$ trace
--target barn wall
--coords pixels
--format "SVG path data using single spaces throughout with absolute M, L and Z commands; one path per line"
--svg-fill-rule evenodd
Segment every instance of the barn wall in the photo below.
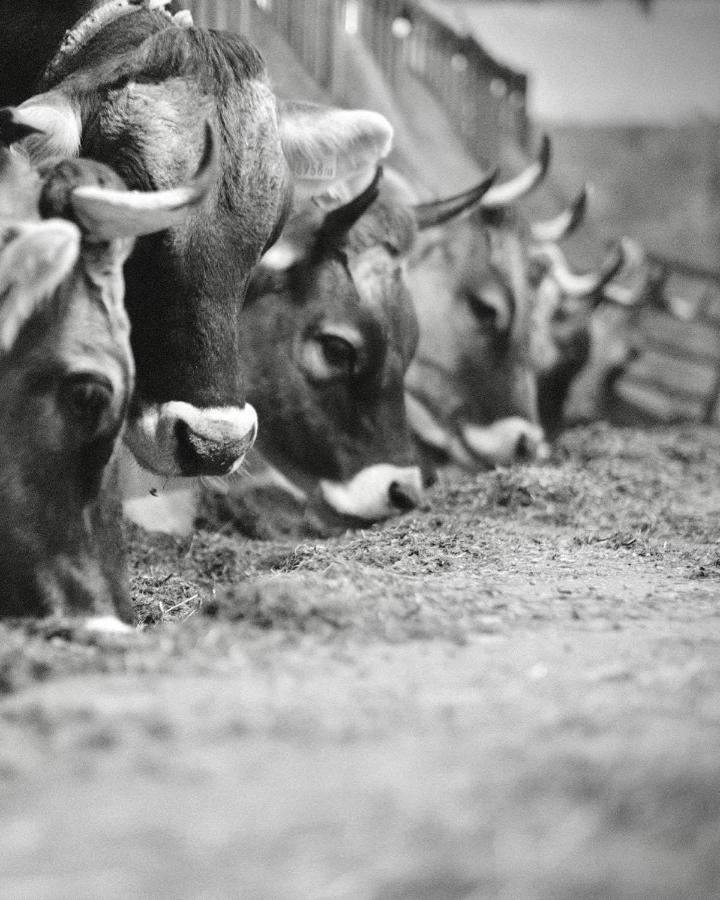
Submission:
M 474 38 L 457 33 L 422 7 L 421 0 L 192 0 L 188 4 L 198 25 L 235 30 L 254 36 L 251 25 L 257 29 L 258 15 L 292 49 L 314 90 L 306 96 L 318 100 L 318 89 L 329 97 L 348 97 L 348 81 L 357 78 L 357 61 L 348 55 L 347 36 L 359 39 L 391 91 L 403 94 L 408 74 L 416 78 L 430 93 L 469 154 L 482 170 L 507 154 L 507 147 L 526 149 L 530 130 L 525 107 L 528 77 L 496 62 Z M 720 275 L 669 260 L 659 260 L 666 268 L 667 277 L 660 297 L 640 313 L 637 324 L 645 348 L 615 384 L 614 415 L 618 421 L 701 421 L 720 424 Z M 465 176 L 466 165 L 456 167 Z M 393 118 L 401 128 L 402 117 Z
M 420 79 L 443 105 L 449 119 L 468 149 L 481 166 L 498 158 L 503 141 L 509 139 L 523 147 L 527 145 L 528 127 L 526 108 L 527 76 L 495 61 L 474 38 L 458 34 L 423 8 L 418 0 L 192 0 L 189 5 L 199 25 L 248 32 L 252 7 L 261 9 L 295 53 L 307 71 L 321 87 L 336 95 L 340 93 L 347 77 L 342 49 L 338 44 L 338 28 L 349 34 L 359 34 L 391 86 L 395 87 L 401 69 L 407 69 Z

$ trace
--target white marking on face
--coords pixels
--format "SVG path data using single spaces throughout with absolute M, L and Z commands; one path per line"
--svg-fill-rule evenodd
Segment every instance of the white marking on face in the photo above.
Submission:
M 541 427 L 520 417 L 515 416 L 501 419 L 487 426 L 481 426 L 465 423 L 460 428 L 462 439 L 469 450 L 478 458 L 492 465 L 510 465 L 523 459 L 538 461 L 547 458 L 549 450 Z
M 200 496 L 200 487 L 198 478 L 168 477 L 159 475 L 142 468 L 129 449 L 123 446 L 119 455 L 119 479 L 124 514 L 128 519 L 146 530 L 179 536 L 187 536 L 193 532 Z
M 419 504 L 423 496 L 422 476 L 419 467 L 400 467 L 383 463 L 364 468 L 349 480 L 345 482 L 330 481 L 323 479 L 319 482 L 321 495 L 326 503 L 338 514 L 370 521 L 378 521 L 403 512 L 391 499 L 391 485 L 396 484 Z
M 183 421 L 189 429 L 209 441 L 214 441 L 219 445 L 237 444 L 237 455 L 228 472 L 237 471 L 243 461 L 245 454 L 252 446 L 257 430 L 257 413 L 250 403 L 241 408 L 235 407 L 199 408 L 182 401 L 171 401 L 163 404 L 154 404 L 145 406 L 139 418 L 130 422 L 125 434 L 125 441 L 141 465 L 150 471 L 167 476 L 178 476 L 183 475 L 177 455 L 176 425 Z
M 304 247 L 297 244 L 282 237 L 263 254 L 260 264 L 269 269 L 276 272 L 281 272 L 285 271 L 300 260 L 303 254 Z
M 136 630 L 128 624 L 124 623 L 114 616 L 108 615 L 106 616 L 96 616 L 86 618 L 83 623 L 84 628 L 89 631 L 110 634 L 126 634 L 134 632 Z
M 441 452 L 449 452 L 451 438 L 447 431 L 424 404 L 410 393 L 405 392 L 405 407 L 409 425 L 414 434 L 426 445 Z

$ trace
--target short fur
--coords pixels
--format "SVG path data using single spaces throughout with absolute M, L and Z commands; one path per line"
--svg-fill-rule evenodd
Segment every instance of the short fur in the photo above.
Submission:
M 403 377 L 417 344 L 417 325 L 412 304 L 402 279 L 400 254 L 408 253 L 415 233 L 411 210 L 380 198 L 343 234 L 335 234 L 332 240 L 307 236 L 305 255 L 284 272 L 265 271 L 262 265 L 250 284 L 251 301 L 241 314 L 241 338 L 249 396 L 262 421 L 257 447 L 275 467 L 310 495 L 312 507 L 329 515 L 319 498 L 318 485 L 322 480 L 345 484 L 360 472 L 379 464 L 391 464 L 399 468 L 417 466 L 405 418 L 403 398 Z M 325 358 L 322 341 L 326 339 L 350 342 L 352 360 Z M 418 496 L 403 499 L 410 507 L 420 501 Z M 322 224 L 316 223 L 317 233 L 323 234 Z
M 207 29 L 176 27 L 163 13 L 140 10 L 110 23 L 64 61 L 59 82 L 44 85 L 48 92 L 24 108 L 31 113 L 61 95 L 80 116 L 80 153 L 112 165 L 130 187 L 145 190 L 170 187 L 194 173 L 202 153 L 206 119 L 219 141 L 220 175 L 209 199 L 184 225 L 140 240 L 126 268 L 126 303 L 133 326 L 132 338 L 137 367 L 137 391 L 131 409 L 127 440 L 144 466 L 166 474 L 200 474 L 214 464 L 193 454 L 193 469 L 187 470 L 186 421 L 171 422 L 153 440 L 146 432 L 158 409 L 179 401 L 199 409 L 242 409 L 245 400 L 235 326 L 251 272 L 263 251 L 274 241 L 291 209 L 293 182 L 288 156 L 296 163 L 306 152 L 319 170 L 333 165 L 332 176 L 321 173 L 312 184 L 319 191 L 360 190 L 389 146 L 393 130 L 379 114 L 354 111 L 303 110 L 279 115 L 259 52 L 241 36 Z M 38 156 L 48 138 L 28 138 L 27 144 Z M 209 447 L 213 460 L 225 455 Z

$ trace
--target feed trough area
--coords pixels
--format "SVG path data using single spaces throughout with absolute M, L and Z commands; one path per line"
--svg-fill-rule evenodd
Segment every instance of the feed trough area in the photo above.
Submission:
M 656 74 L 658 54 L 697 38 L 697 60 L 713 57 L 704 34 L 717 12 L 703 1 L 678 18 L 679 0 L 437 2 L 433 0 L 207 0 L 164 3 L 85 2 L 66 9 L 0 7 L 0 319 L 0 898 L 38 900 L 145 897 L 264 900 L 523 900 L 720 897 L 720 140 L 720 113 L 693 68 L 676 72 L 661 111 L 640 96 L 662 91 L 626 58 L 634 48 Z M 631 85 L 625 113 L 603 91 L 619 96 Z

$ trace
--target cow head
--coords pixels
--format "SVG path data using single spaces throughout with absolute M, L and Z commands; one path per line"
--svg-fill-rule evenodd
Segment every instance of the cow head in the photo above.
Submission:
M 633 239 L 623 238 L 618 249 L 610 254 L 595 276 L 576 276 L 556 246 L 545 256 L 539 270 L 546 269 L 544 292 L 548 304 L 544 311 L 545 324 L 552 341 L 552 351 L 545 355 L 545 367 L 539 372 L 539 403 L 543 421 L 550 433 L 556 433 L 565 422 L 596 420 L 609 416 L 614 384 L 628 364 L 641 353 L 642 339 L 636 326 L 638 315 L 648 300 L 653 287 L 653 270 L 642 247 Z M 623 263 L 614 278 L 619 255 Z
M 375 182 L 357 198 L 331 213 L 305 210 L 291 219 L 277 244 L 265 255 L 252 281 L 247 304 L 240 317 L 240 342 L 250 397 L 261 418 L 258 447 L 267 460 L 304 493 L 309 507 L 332 519 L 370 522 L 383 519 L 416 507 L 423 498 L 423 483 L 405 418 L 402 381 L 417 343 L 417 324 L 412 302 L 404 283 L 403 264 L 415 238 L 416 224 L 411 209 L 394 201 L 385 191 L 377 200 L 378 188 Z
M 1 615 L 93 614 L 115 613 L 125 620 L 132 619 L 123 556 L 119 500 L 108 487 L 114 476 L 110 461 L 126 416 L 134 380 L 129 323 L 123 303 L 123 268 L 136 236 L 175 223 L 204 195 L 215 165 L 213 143 L 208 132 L 206 160 L 196 180 L 174 191 L 147 194 L 127 191 L 120 178 L 105 165 L 86 159 L 51 160 L 34 169 L 7 145 L 0 148 L 0 158 L 5 164 L 0 182 L 3 215 L 0 247 L 0 496 L 3 510 L 0 567 L 5 588 L 0 606 Z M 0 114 L 3 145 L 21 136 L 11 114 Z
M 469 468 L 509 463 L 516 459 L 541 457 L 547 449 L 538 419 L 535 375 L 530 350 L 533 290 L 528 278 L 526 240 L 511 205 L 543 179 L 549 163 L 549 143 L 544 139 L 537 159 L 514 179 L 492 187 L 481 199 L 472 216 L 431 233 L 420 243 L 409 267 L 408 282 L 417 310 L 420 328 L 419 348 L 406 377 L 408 414 L 414 431 L 425 451 L 438 461 L 452 461 Z
M 128 322 L 122 304 L 122 265 L 131 245 L 127 239 L 83 243 L 79 229 L 68 221 L 52 218 L 37 222 L 3 221 L 0 240 L 0 492 L 2 507 L 0 569 L 3 586 L 0 614 L 7 616 L 66 614 L 94 616 L 115 615 L 131 620 L 126 574 L 117 538 L 118 518 L 111 499 L 98 497 L 125 416 L 133 377 Z
M 72 47 L 70 59 L 54 59 L 46 91 L 21 105 L 22 120 L 45 131 L 45 137 L 26 141 L 35 158 L 54 153 L 78 152 L 112 165 L 132 188 L 171 188 L 196 168 L 203 152 L 203 117 L 210 122 L 218 136 L 219 166 L 209 197 L 184 224 L 140 240 L 126 267 L 126 304 L 132 324 L 132 343 L 137 369 L 137 383 L 125 439 L 142 466 L 161 475 L 224 474 L 236 470 L 256 433 L 256 413 L 245 400 L 239 339 L 235 327 L 254 265 L 279 233 L 294 201 L 313 195 L 326 205 L 342 203 L 369 183 L 377 162 L 389 149 L 392 129 L 383 117 L 371 112 L 335 110 L 297 104 L 279 105 L 270 88 L 259 52 L 239 35 L 191 27 L 179 28 L 160 12 L 144 9 L 106 24 Z

